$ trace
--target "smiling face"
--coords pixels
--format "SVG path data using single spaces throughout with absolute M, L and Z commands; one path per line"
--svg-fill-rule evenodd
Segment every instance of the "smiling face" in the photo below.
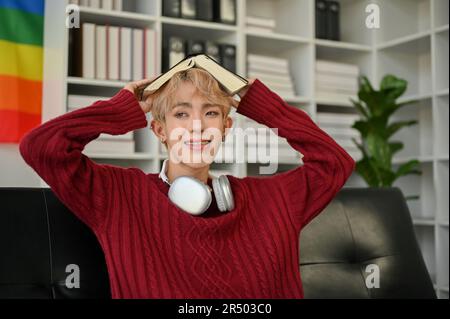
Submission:
M 160 105 L 159 115 L 157 106 L 152 112 L 154 117 L 152 124 L 153 131 L 159 138 L 164 140 L 169 153 L 170 159 L 184 164 L 192 168 L 198 168 L 210 165 L 218 151 L 224 135 L 232 125 L 232 119 L 228 116 L 230 108 L 229 97 L 223 92 L 218 92 L 220 89 L 216 81 L 205 72 L 198 69 L 191 69 L 191 74 L 180 74 L 179 80 L 172 94 L 166 95 L 165 106 Z M 156 97 L 153 103 L 158 106 L 158 101 Z M 204 81 L 196 86 L 195 81 Z M 170 92 L 169 88 L 163 89 Z M 194 80 L 188 80 L 189 76 Z M 209 91 L 213 94 L 205 94 Z

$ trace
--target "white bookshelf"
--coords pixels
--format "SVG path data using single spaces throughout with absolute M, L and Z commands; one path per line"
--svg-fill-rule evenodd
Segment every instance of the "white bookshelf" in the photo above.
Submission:
M 413 104 L 405 107 L 396 115 L 396 119 L 418 119 L 419 125 L 401 130 L 396 137 L 405 143 L 405 149 L 394 159 L 394 167 L 414 158 L 420 159 L 423 174 L 404 177 L 396 184 L 408 195 L 420 195 L 418 200 L 408 201 L 419 243 L 439 297 L 448 298 L 449 205 L 448 200 L 449 172 L 449 130 L 448 35 L 449 31 L 448 0 L 341 0 L 341 42 L 315 39 L 315 0 L 237 0 L 237 26 L 161 16 L 162 0 L 126 0 L 124 11 L 109 11 L 82 7 L 80 13 L 82 22 L 155 29 L 158 35 L 159 53 L 161 49 L 163 36 L 176 35 L 189 39 L 204 39 L 237 45 L 237 73 L 247 75 L 246 55 L 250 53 L 265 54 L 288 59 L 297 96 L 283 97 L 289 104 L 307 111 L 315 121 L 317 112 L 330 110 L 346 112 L 353 111 L 350 103 L 332 105 L 315 97 L 315 60 L 320 59 L 357 64 L 362 72 L 376 86 L 387 72 L 409 80 L 408 90 L 402 100 L 415 100 Z M 65 113 L 68 94 L 81 94 L 101 96 L 111 96 L 124 86 L 125 82 L 105 81 L 69 77 L 67 73 L 68 53 L 68 31 L 65 27 L 65 7 L 68 1 L 48 0 L 46 5 L 43 121 Z M 135 132 L 136 153 L 123 155 L 107 154 L 86 154 L 99 163 L 110 163 L 127 167 L 135 166 L 147 173 L 159 172 L 162 161 L 167 157 L 148 127 Z M 214 163 L 212 169 L 231 173 L 239 177 L 258 174 L 259 163 Z M 253 32 L 246 29 L 245 18 L 248 14 L 276 19 L 277 25 L 274 33 Z M 365 6 L 370 3 L 379 4 L 381 12 L 381 28 L 371 30 L 365 27 Z M 299 159 L 279 158 L 279 172 L 298 166 Z M 349 186 L 365 186 L 355 173 L 348 182 Z M 235 127 L 245 126 L 245 117 L 235 114 Z M 161 55 L 157 59 L 157 66 L 161 71 Z

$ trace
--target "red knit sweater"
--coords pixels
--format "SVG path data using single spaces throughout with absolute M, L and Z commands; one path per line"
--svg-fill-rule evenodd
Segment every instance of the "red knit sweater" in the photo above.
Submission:
M 105 253 L 113 298 L 303 298 L 303 292 L 299 270 L 299 231 L 329 204 L 352 173 L 355 163 L 347 152 L 313 122 L 306 112 L 287 104 L 257 79 L 241 101 L 237 112 L 272 128 L 277 127 L 279 136 L 286 138 L 292 147 L 303 154 L 304 165 L 288 171 L 269 176 L 239 178 L 228 175 L 235 199 L 235 210 L 224 214 L 210 212 L 196 217 L 179 210 L 167 197 L 167 186 L 155 173 L 147 174 L 137 168 L 122 168 L 117 166 L 95 163 L 82 153 L 85 145 L 103 133 L 117 135 L 148 126 L 147 118 L 134 97 L 128 90 L 122 90 L 112 98 L 59 116 L 30 131 L 20 142 L 20 152 L 24 159 L 47 183 L 59 199 L 95 233 Z

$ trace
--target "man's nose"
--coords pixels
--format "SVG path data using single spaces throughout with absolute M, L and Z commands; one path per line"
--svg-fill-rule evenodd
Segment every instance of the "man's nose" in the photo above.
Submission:
M 200 115 L 194 115 L 192 121 L 191 120 L 190 125 L 189 129 L 191 132 L 195 130 L 203 130 L 205 127 L 205 119 Z

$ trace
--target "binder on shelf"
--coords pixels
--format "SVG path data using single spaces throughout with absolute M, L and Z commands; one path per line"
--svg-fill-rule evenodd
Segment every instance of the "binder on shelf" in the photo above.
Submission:
M 82 43 L 82 72 L 81 76 L 85 78 L 89 78 L 91 79 L 95 78 L 95 39 L 96 41 L 95 34 L 95 25 L 91 23 L 83 23 L 81 31 Z
M 327 38 L 331 40 L 339 41 L 340 39 L 340 3 L 336 1 L 327 1 Z
M 236 23 L 236 18 L 237 14 L 236 9 L 236 0 L 216 0 L 212 3 L 214 3 L 213 8 L 214 21 L 216 22 L 235 25 Z
M 120 80 L 125 81 L 131 81 L 132 77 L 132 28 L 122 27 L 120 29 Z
M 236 47 L 235 45 L 227 44 L 220 44 L 220 49 L 221 63 L 223 67 L 233 72 L 236 72 Z
M 220 51 L 220 47 L 217 43 L 210 41 L 206 41 L 205 44 L 205 53 L 209 56 L 215 60 L 220 64 L 221 64 Z
M 168 71 L 172 67 L 185 58 L 185 43 L 183 39 L 178 37 L 169 37 L 165 46 L 163 56 L 163 63 L 164 67 L 163 72 Z
M 158 72 L 156 64 L 157 56 L 157 38 L 156 31 L 151 29 L 146 28 L 148 29 L 144 29 L 144 68 L 144 78 L 151 78 L 155 76 Z
M 123 0 L 114 0 L 113 7 L 114 10 L 118 11 L 122 11 L 123 9 Z
M 179 0 L 164 0 L 163 2 L 162 0 L 163 11 L 163 15 L 169 17 L 181 17 L 181 1 Z
M 133 61 L 132 74 L 133 80 L 139 80 L 144 78 L 144 31 L 140 29 L 133 29 L 132 51 Z
M 186 40 L 185 51 L 186 57 L 187 55 L 196 54 L 205 53 L 205 45 L 204 41 L 198 40 Z
M 316 27 L 316 38 L 321 39 L 327 39 L 328 26 L 327 28 L 328 21 L 327 10 L 328 12 L 327 4 L 325 0 L 316 0 L 315 7 L 315 19 L 316 19 L 315 23 Z
M 196 17 L 196 0 L 181 0 L 181 17 L 185 19 L 195 19 Z
M 207 21 L 211 22 L 214 21 L 213 8 L 213 4 L 214 0 L 196 0 L 196 19 L 199 20 Z
M 107 10 L 111 10 L 111 12 L 114 8 L 114 1 L 112 0 L 103 0 L 101 1 L 102 5 L 102 9 Z
M 90 0 L 89 3 L 89 7 L 93 8 L 97 8 L 97 9 L 101 8 L 101 1 L 99 0 Z
M 107 52 L 107 35 L 106 33 L 107 31 L 105 26 L 96 25 L 96 42 L 95 51 L 96 49 L 95 55 L 96 59 L 95 64 L 95 79 L 107 80 L 107 58 L 106 60 Z
M 119 72 L 120 61 L 119 57 L 120 53 L 120 32 L 119 27 L 113 26 L 107 26 L 107 41 L 108 45 L 107 46 L 108 50 L 107 54 L 108 62 L 107 78 L 110 80 L 119 80 Z

